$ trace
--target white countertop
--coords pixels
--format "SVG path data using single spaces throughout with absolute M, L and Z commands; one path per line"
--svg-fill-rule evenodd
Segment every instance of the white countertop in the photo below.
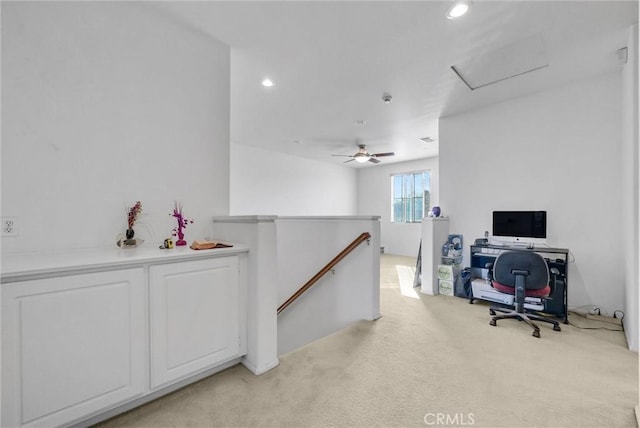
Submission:
M 257 223 L 281 221 L 379 221 L 382 216 L 372 215 L 348 216 L 287 216 L 265 215 L 248 215 L 246 216 L 219 216 L 213 217 L 213 222 L 220 223 Z
M 0 277 L 3 282 L 10 282 L 10 280 L 25 276 L 44 275 L 65 272 L 71 272 L 103 268 L 104 269 L 125 268 L 140 265 L 182 261 L 236 254 L 249 251 L 247 246 L 233 244 L 233 247 L 204 250 L 192 250 L 188 246 L 165 249 L 145 245 L 135 248 L 100 248 L 47 251 L 24 253 L 1 254 Z

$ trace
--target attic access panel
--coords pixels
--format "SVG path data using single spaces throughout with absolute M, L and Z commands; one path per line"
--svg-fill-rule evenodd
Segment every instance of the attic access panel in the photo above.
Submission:
M 480 58 L 475 58 L 451 67 L 458 77 L 472 90 L 540 69 L 548 66 L 547 53 L 541 35 L 539 34 L 534 36 L 517 41 L 495 50 L 487 52 Z

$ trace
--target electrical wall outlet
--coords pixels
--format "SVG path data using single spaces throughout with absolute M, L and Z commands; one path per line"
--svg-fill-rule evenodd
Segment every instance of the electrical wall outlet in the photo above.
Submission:
M 1 217 L 1 223 L 2 227 L 1 234 L 2 237 L 13 237 L 18 236 L 17 217 Z

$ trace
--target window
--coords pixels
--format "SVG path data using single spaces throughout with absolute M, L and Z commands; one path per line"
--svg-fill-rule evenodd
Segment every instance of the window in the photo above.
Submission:
M 430 171 L 419 172 L 395 175 L 391 176 L 392 184 L 392 222 L 407 223 L 420 222 L 430 209 Z

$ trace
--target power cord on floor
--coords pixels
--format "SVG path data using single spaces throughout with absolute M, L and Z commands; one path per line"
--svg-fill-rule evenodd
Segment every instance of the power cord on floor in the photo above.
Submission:
M 624 329 L 622 328 L 617 328 L 619 329 L 614 328 L 600 327 L 585 327 L 579 326 L 570 321 L 568 321 L 569 325 L 571 325 L 579 329 L 590 330 L 599 330 L 618 331 L 624 331 Z
M 622 314 L 623 315 L 619 318 L 620 320 L 620 324 L 622 328 L 622 331 L 624 331 L 624 325 L 623 321 L 625 316 L 625 313 L 621 310 L 615 310 L 612 317 L 617 318 L 617 315 L 616 315 L 618 312 Z
M 588 319 L 587 315 L 601 315 L 600 308 L 593 305 L 585 305 L 573 309 L 568 311 L 568 313 Z M 568 321 L 569 324 L 579 329 L 590 330 L 597 330 L 620 331 L 624 331 L 624 327 L 622 323 L 622 319 L 624 318 L 624 312 L 620 310 L 615 310 L 613 317 L 617 318 L 616 314 L 619 312 L 622 313 L 622 318 L 620 318 L 620 328 L 609 328 L 604 326 L 596 327 L 586 327 L 577 325 L 569 320 Z M 586 311 L 583 310 L 587 308 L 591 308 Z
M 600 308 L 594 305 L 584 305 L 569 310 L 569 312 L 579 316 L 586 317 L 587 314 L 594 315 L 601 315 L 601 313 Z

